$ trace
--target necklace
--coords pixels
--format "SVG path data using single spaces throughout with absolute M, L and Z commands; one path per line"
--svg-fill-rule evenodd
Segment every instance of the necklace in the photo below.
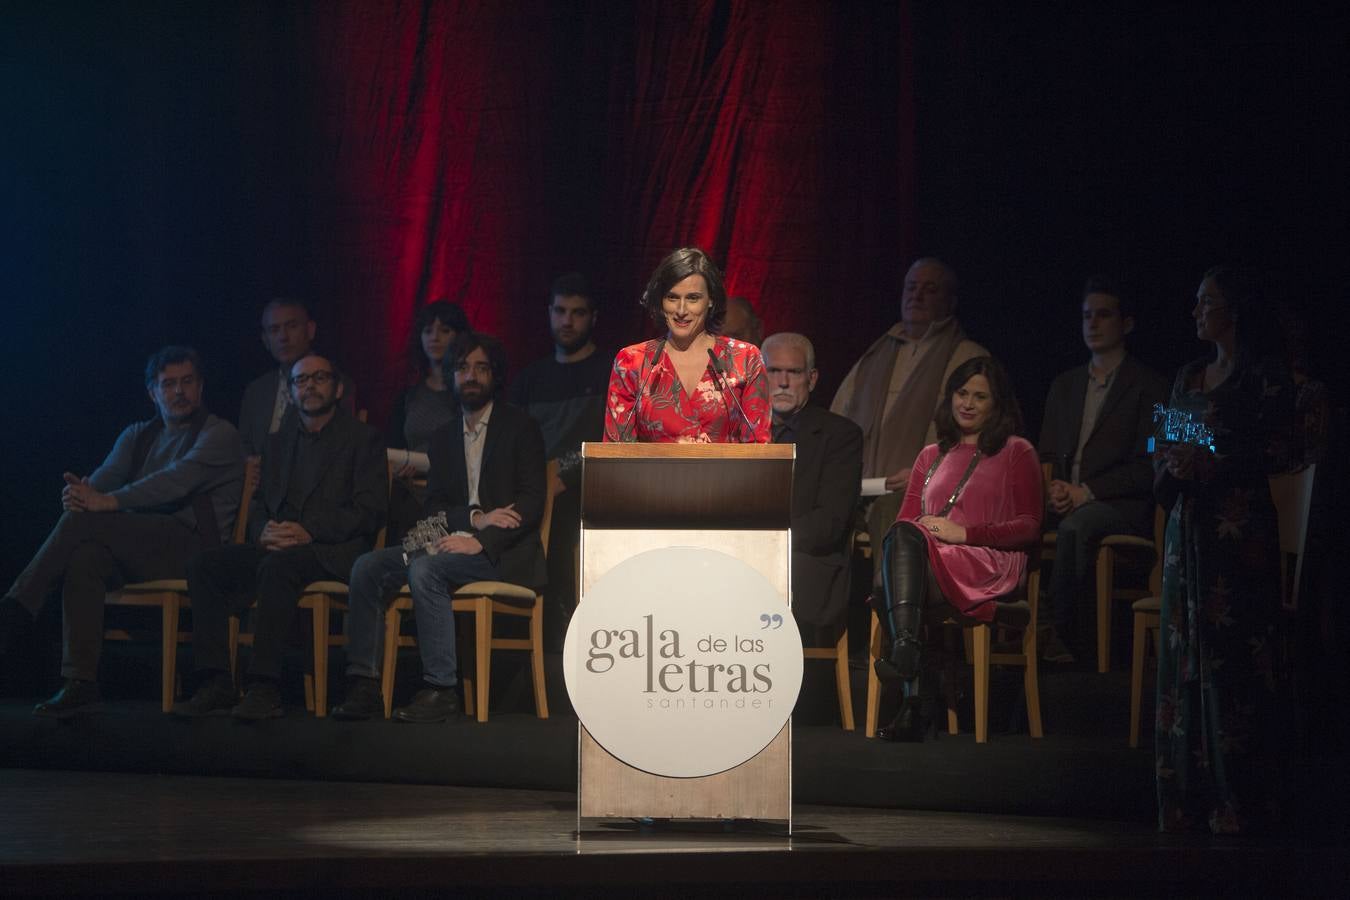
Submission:
M 976 467 L 981 457 L 981 451 L 977 448 L 967 468 L 943 507 L 939 512 L 932 514 L 943 518 L 950 512 Z M 928 469 L 924 479 L 923 488 L 920 499 L 921 503 L 921 515 L 930 515 L 926 510 L 926 501 L 927 489 L 930 481 L 949 451 L 943 451 Z

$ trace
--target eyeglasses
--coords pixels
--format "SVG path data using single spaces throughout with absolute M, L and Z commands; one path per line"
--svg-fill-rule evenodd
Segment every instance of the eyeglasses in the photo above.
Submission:
M 174 393 L 179 390 L 189 390 L 197 384 L 198 380 L 197 376 L 193 375 L 187 375 L 179 378 L 164 379 L 157 384 L 158 390 L 163 394 L 169 394 Z
M 490 375 L 492 370 L 490 364 L 481 362 L 472 363 L 462 362 L 456 366 L 454 370 L 457 375 L 466 375 L 471 372 L 474 376 L 481 376 Z
M 290 378 L 290 385 L 297 387 L 303 387 L 309 384 L 322 387 L 334 381 L 336 376 L 331 372 L 327 371 L 320 371 L 312 373 L 301 373 Z

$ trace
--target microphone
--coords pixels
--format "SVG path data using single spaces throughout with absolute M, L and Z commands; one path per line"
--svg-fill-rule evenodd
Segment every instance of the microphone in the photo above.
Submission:
M 753 441 L 753 429 L 736 393 L 730 390 L 720 361 L 712 348 L 708 348 L 707 353 L 711 361 L 714 374 L 720 389 L 724 396 L 730 396 L 737 411 L 740 415 L 745 431 L 748 431 Z
M 620 436 L 626 442 L 637 442 L 634 426 L 637 412 L 641 399 L 646 393 L 652 378 L 658 370 L 658 366 L 648 366 L 654 360 L 659 360 L 666 339 L 658 339 L 656 348 L 656 352 L 649 357 L 645 352 L 643 356 L 643 364 L 640 370 L 639 385 L 626 421 L 620 432 Z

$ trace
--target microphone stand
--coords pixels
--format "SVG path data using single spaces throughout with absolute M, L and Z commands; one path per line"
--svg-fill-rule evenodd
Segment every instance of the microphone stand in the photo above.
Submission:
M 720 362 L 712 347 L 706 350 L 710 359 L 715 377 L 724 398 L 729 395 L 735 407 L 741 418 L 743 435 L 748 431 L 753 440 L 753 428 L 735 392 L 731 391 Z M 742 439 L 742 443 L 748 442 Z

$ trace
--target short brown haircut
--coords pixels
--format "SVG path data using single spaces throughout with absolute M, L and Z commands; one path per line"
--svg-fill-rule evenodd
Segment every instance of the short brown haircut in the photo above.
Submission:
M 684 279 L 693 275 L 703 275 L 707 288 L 707 294 L 711 304 L 707 316 L 707 331 L 711 334 L 719 334 L 725 316 L 727 301 L 722 274 L 702 250 L 693 246 L 675 250 L 661 262 L 651 276 L 640 302 L 655 322 L 665 323 L 662 301 L 668 291 Z

